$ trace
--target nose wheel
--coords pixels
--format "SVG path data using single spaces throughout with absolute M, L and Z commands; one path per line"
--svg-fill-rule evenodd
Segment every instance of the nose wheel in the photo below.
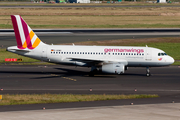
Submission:
M 151 76 L 151 74 L 148 66 L 146 69 L 146 75 L 147 77 Z

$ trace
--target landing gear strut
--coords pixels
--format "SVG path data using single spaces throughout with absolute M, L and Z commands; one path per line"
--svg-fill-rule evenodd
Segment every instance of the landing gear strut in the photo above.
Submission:
M 91 70 L 89 74 L 90 78 L 91 76 L 92 78 L 97 70 L 97 67 L 93 66 L 92 65 Z
M 150 67 L 146 67 L 146 75 L 147 77 L 151 76 L 149 68 Z

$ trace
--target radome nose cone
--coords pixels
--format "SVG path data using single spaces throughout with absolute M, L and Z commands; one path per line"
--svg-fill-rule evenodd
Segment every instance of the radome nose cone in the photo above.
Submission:
M 174 63 L 174 59 L 171 57 L 169 57 L 169 61 L 172 65 Z

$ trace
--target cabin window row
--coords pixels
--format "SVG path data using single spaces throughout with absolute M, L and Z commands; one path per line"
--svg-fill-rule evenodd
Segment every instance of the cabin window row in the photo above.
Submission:
M 98 55 L 107 55 L 105 54 L 110 55 L 111 53 L 105 53 L 91 52 L 51 52 L 51 54 L 85 54 Z M 113 56 L 114 55 L 142 55 L 143 57 L 144 53 L 112 53 Z

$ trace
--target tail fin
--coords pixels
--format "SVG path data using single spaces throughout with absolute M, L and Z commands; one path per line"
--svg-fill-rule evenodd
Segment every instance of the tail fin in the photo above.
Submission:
M 15 34 L 17 43 L 17 47 L 20 49 L 26 49 L 24 48 L 32 49 L 36 48 L 40 43 L 41 41 L 37 36 L 28 25 L 21 17 L 20 15 L 11 15 L 11 18 L 14 29 Z

